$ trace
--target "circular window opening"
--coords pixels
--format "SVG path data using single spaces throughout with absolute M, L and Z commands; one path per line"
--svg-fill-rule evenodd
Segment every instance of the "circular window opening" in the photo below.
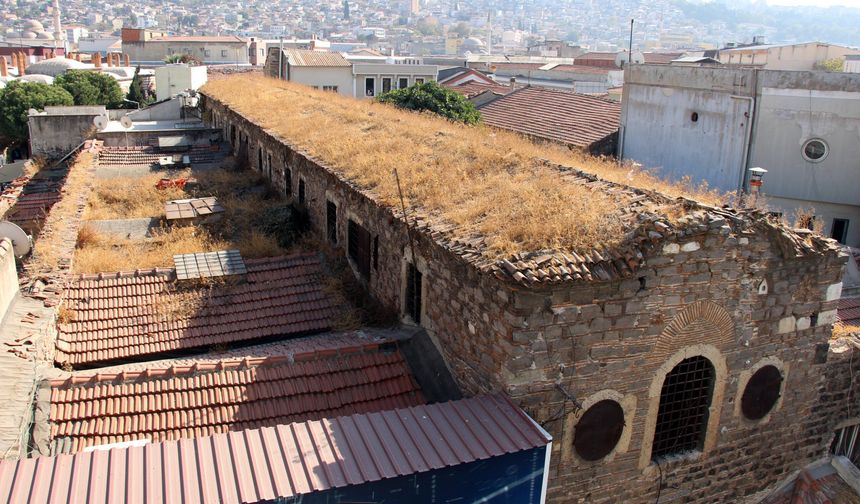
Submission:
M 699 118 L 699 116 L 697 112 L 693 112 L 691 115 L 691 121 L 693 122 L 697 122 Z
M 822 139 L 810 139 L 804 143 L 802 152 L 803 156 L 807 161 L 814 162 L 819 162 L 824 160 L 828 154 L 829 150 L 827 145 Z
M 741 399 L 741 408 L 745 417 L 751 420 L 759 420 L 769 413 L 774 407 L 780 396 L 783 377 L 780 371 L 774 365 L 766 365 L 755 372 L 752 376 L 747 384 Z
M 578 455 L 583 459 L 589 461 L 595 461 L 601 459 L 607 455 L 614 449 L 621 437 L 624 426 L 624 412 L 619 403 L 612 400 L 603 400 L 590 407 L 582 416 L 576 426 L 573 444 Z

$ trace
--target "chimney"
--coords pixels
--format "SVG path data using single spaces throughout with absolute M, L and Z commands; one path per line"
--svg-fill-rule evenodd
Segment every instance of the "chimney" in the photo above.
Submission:
M 106 61 L 107 67 L 112 67 L 113 65 L 113 56 L 115 56 L 111 53 L 107 53 L 106 57 Z
M 130 55 L 126 53 L 125 55 L 124 53 L 124 62 L 126 67 L 130 67 L 131 66 L 130 61 Z
M 75 60 L 79 62 L 82 60 L 82 55 L 79 53 L 75 53 Z
M 17 53 L 17 64 L 19 78 L 25 74 L 25 59 L 23 53 Z
M 516 77 L 512 76 L 510 79 L 510 87 L 513 89 L 515 87 L 516 83 Z
M 0 77 L 6 77 L 8 76 L 8 72 L 6 59 L 4 56 L 0 56 Z
M 93 54 L 93 62 L 96 69 L 101 69 L 102 65 L 101 64 L 101 54 L 98 52 Z

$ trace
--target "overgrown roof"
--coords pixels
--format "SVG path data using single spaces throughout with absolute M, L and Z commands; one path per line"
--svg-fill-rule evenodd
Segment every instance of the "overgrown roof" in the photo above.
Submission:
M 480 269 L 509 277 L 526 284 L 616 278 L 636 269 L 643 258 L 643 245 L 682 231 L 674 224 L 700 207 L 691 198 L 709 204 L 721 204 L 720 194 L 687 185 L 666 182 L 643 170 L 574 152 L 558 145 L 535 142 L 515 133 L 452 123 L 435 116 L 399 110 L 391 106 L 319 92 L 297 84 L 256 76 L 239 76 L 206 84 L 202 93 L 223 104 L 352 183 L 382 205 L 399 214 L 399 202 L 394 169 L 398 171 L 407 205 L 420 230 Z M 721 221 L 734 215 L 722 216 L 698 210 L 695 226 Z

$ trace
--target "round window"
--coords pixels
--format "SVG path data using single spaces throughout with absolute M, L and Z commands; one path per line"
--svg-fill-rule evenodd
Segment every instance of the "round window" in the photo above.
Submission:
M 774 365 L 765 365 L 754 373 L 747 384 L 741 399 L 741 408 L 745 417 L 751 420 L 759 420 L 769 413 L 773 408 L 779 399 L 781 392 L 781 387 L 783 378 L 781 373 Z
M 606 456 L 614 449 L 621 437 L 624 426 L 624 412 L 619 403 L 612 400 L 603 400 L 591 406 L 582 416 L 576 425 L 573 444 L 578 455 L 586 461 L 596 461 Z
M 810 139 L 804 143 L 802 152 L 803 156 L 807 161 L 814 162 L 819 162 L 825 159 L 829 151 L 827 144 L 822 139 Z

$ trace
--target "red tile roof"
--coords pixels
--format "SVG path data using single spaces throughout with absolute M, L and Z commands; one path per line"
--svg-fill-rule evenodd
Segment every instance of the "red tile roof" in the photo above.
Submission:
M 166 37 L 158 37 L 145 41 L 148 42 L 179 42 L 202 43 L 247 43 L 247 40 L 236 36 L 168 36 Z
M 225 359 L 221 361 L 132 372 L 105 374 L 51 381 L 50 427 L 53 453 L 76 452 L 90 446 L 144 439 L 159 441 L 205 436 L 223 432 L 424 404 L 423 397 L 400 351 L 382 351 L 374 343 L 285 356 L 248 359 Z
M 158 269 L 145 272 L 87 275 L 69 286 L 63 294 L 63 302 L 71 321 L 59 322 L 56 361 L 76 365 L 97 363 L 268 337 L 314 333 L 331 328 L 336 309 L 329 296 L 324 293 L 321 283 L 322 267 L 318 256 L 306 254 L 286 257 L 246 261 L 247 274 L 219 282 L 188 288 L 175 281 L 174 269 Z
M 4 502 L 26 503 L 67 502 L 139 503 L 148 502 L 220 502 L 226 504 L 272 500 L 429 471 L 546 446 L 552 438 L 506 398 L 499 396 L 480 396 L 458 401 L 220 434 L 209 437 L 166 442 L 144 446 L 49 457 L 0 462 L 0 498 Z
M 483 121 L 489 125 L 522 133 L 533 137 L 546 139 L 580 147 L 586 147 L 618 131 L 621 107 L 619 103 L 600 98 L 564 91 L 535 87 L 524 87 L 495 100 L 480 108 Z
M 838 301 L 837 314 L 837 321 L 840 323 L 851 326 L 856 326 L 860 327 L 860 298 L 843 298 Z
M 487 84 L 474 81 L 470 81 L 457 85 L 452 85 L 444 84 L 442 85 L 463 95 L 467 98 L 471 98 L 487 91 L 489 91 L 500 94 L 507 94 L 513 91 L 511 87 L 507 86 Z

